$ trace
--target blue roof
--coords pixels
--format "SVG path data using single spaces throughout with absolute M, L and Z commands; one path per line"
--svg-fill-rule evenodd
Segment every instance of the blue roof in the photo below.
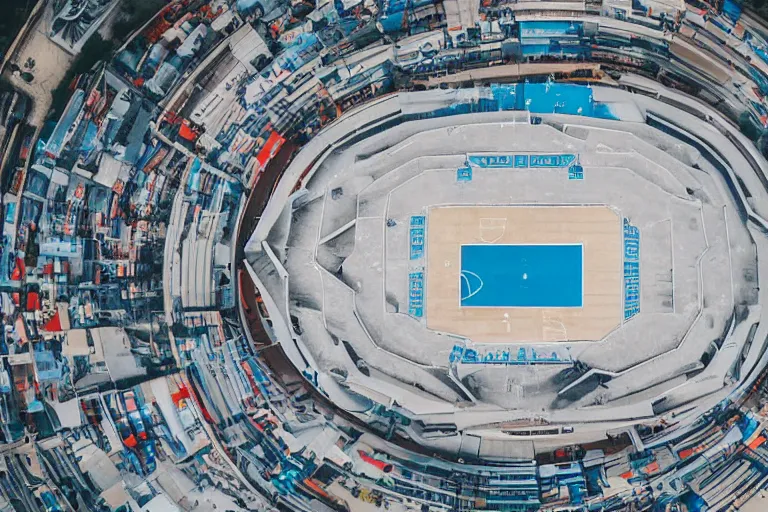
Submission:
M 742 11 L 742 7 L 733 0 L 725 0 L 723 7 L 723 13 L 734 23 L 738 21 L 741 15 Z
M 575 36 L 579 35 L 582 24 L 581 22 L 559 21 L 525 21 L 519 23 L 520 29 L 520 35 L 521 39 L 526 38 L 541 38 L 563 36 Z
M 590 116 L 594 115 L 593 95 L 590 87 L 572 84 L 544 83 L 528 83 L 524 86 L 525 108 L 531 112 L 538 113 L 555 113 Z

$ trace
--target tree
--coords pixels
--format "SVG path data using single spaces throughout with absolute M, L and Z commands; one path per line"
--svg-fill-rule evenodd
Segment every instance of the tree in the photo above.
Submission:
M 750 113 L 747 111 L 743 111 L 739 116 L 738 121 L 739 127 L 741 132 L 752 141 L 757 141 L 759 136 L 760 136 L 760 132 L 751 117 Z
M 764 157 L 768 159 L 768 130 L 763 130 L 762 134 L 761 134 L 756 143 L 758 149 Z
M 2 58 L 12 43 L 16 36 L 28 17 L 36 2 L 29 0 L 0 0 L 0 12 L 4 13 L 0 19 L 0 58 Z
M 143 0 L 139 1 L 126 1 L 122 2 L 120 16 L 118 20 L 114 23 L 112 30 L 112 35 L 115 40 L 122 41 L 128 37 L 131 33 L 139 28 L 152 18 L 166 3 L 162 0 Z

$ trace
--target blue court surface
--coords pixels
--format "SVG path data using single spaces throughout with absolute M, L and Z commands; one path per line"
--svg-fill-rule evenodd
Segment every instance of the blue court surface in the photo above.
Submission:
M 462 307 L 578 307 L 583 306 L 583 246 L 579 244 L 562 245 L 461 245 L 460 303 Z

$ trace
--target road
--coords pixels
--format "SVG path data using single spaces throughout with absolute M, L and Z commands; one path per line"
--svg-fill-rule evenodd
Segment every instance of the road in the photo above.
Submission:
M 271 159 L 264 170 L 258 178 L 246 205 L 241 224 L 238 239 L 243 241 L 238 248 L 237 260 L 241 261 L 244 256 L 242 252 L 244 244 L 250 237 L 267 203 L 278 180 L 299 148 L 290 140 L 284 143 L 277 155 Z
M 278 180 L 294 155 L 299 148 L 290 141 L 286 141 L 277 154 L 270 161 L 258 179 L 246 203 L 235 244 L 235 262 L 243 262 L 244 257 L 244 246 L 253 231 L 270 196 Z M 250 277 L 238 263 L 238 267 L 242 272 L 242 282 L 237 278 L 235 293 L 246 301 L 250 312 L 243 311 L 243 317 L 247 323 L 246 327 L 249 331 L 256 348 L 268 345 L 272 342 L 264 327 L 260 318 L 256 297 L 256 289 Z M 240 291 L 241 282 L 243 287 Z

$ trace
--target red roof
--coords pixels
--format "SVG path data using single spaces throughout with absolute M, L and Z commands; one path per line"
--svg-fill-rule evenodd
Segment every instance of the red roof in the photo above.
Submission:
M 43 330 L 51 332 L 62 331 L 62 329 L 59 312 L 57 311 L 51 318 L 42 328 Z
M 184 120 L 181 124 L 179 131 L 179 137 L 189 141 L 194 141 L 198 138 L 198 133 L 194 131 L 187 120 Z
M 11 280 L 19 281 L 24 279 L 26 275 L 26 270 L 23 258 L 16 257 L 15 263 L 16 263 L 11 275 Z
M 36 292 L 27 292 L 26 311 L 37 311 L 41 309 L 39 294 Z
M 259 170 L 261 170 L 266 164 L 279 150 L 285 141 L 285 140 L 280 134 L 275 131 L 273 131 L 263 147 L 262 147 L 257 156 L 257 160 L 259 164 Z

